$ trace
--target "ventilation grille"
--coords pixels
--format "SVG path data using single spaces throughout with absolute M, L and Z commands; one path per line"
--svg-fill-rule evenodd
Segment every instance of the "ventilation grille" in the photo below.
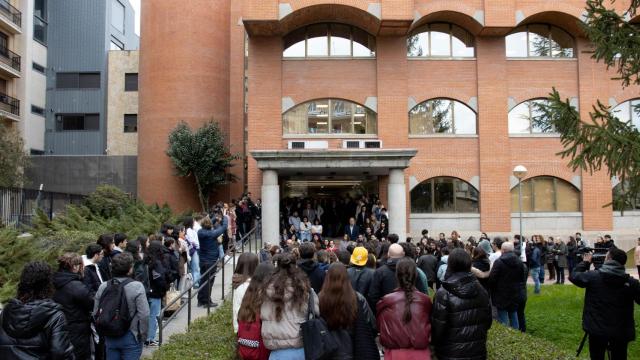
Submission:
M 371 148 L 381 148 L 381 142 L 379 141 L 366 141 L 364 147 L 368 149 Z
M 291 149 L 305 149 L 305 142 L 303 141 L 295 141 L 291 142 Z
M 360 142 L 358 141 L 347 141 L 346 144 L 346 148 L 360 148 Z

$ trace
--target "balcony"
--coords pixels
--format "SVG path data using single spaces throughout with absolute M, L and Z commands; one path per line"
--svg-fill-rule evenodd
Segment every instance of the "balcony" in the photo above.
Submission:
M 9 32 L 13 34 L 18 34 L 22 33 L 21 27 L 21 23 L 22 15 L 20 11 L 9 3 L 9 0 L 0 0 L 0 27 Z
M 0 47 L 0 75 L 11 78 L 19 78 L 21 70 L 21 57 L 17 54 L 6 48 Z
M 0 93 L 0 117 L 7 118 L 16 121 L 20 121 L 20 100 L 17 99 L 3 93 Z

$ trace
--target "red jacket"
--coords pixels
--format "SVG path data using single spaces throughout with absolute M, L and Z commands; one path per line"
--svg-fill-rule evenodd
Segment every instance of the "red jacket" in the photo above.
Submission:
M 395 291 L 383 297 L 377 304 L 377 322 L 380 333 L 380 343 L 387 349 L 428 349 L 430 343 L 431 325 L 430 319 L 432 310 L 432 302 L 428 296 L 416 290 L 413 293 L 414 298 L 411 304 L 411 309 L 412 317 L 409 323 L 403 323 L 403 318 L 405 303 L 405 293 L 397 288 Z

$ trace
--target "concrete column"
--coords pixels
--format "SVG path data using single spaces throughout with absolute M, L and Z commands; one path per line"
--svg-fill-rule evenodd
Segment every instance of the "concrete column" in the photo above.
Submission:
M 263 241 L 273 244 L 278 244 L 279 230 L 279 205 L 280 197 L 279 192 L 278 175 L 275 170 L 263 170 L 262 173 L 263 177 L 261 194 L 262 198 L 262 231 Z
M 398 235 L 401 242 L 406 241 L 406 189 L 404 177 L 404 169 L 390 169 L 388 187 L 388 202 L 387 206 L 389 214 L 389 234 L 394 233 Z

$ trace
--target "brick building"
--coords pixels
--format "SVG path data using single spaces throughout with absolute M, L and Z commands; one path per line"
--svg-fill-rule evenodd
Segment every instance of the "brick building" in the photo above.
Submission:
M 625 216 L 604 205 L 610 202 L 617 183 L 603 172 L 591 175 L 567 168 L 566 161 L 554 155 L 562 149 L 557 134 L 533 127 L 530 119 L 536 110 L 532 105 L 555 87 L 586 117 L 597 99 L 618 108 L 625 117 L 638 124 L 638 116 L 628 109 L 640 96 L 638 86 L 622 88 L 606 68 L 590 59 L 589 46 L 578 25 L 584 11 L 585 0 L 544 1 L 540 0 L 333 0 L 244 0 L 184 1 L 155 0 L 143 2 L 140 65 L 140 97 L 138 193 L 147 202 L 167 202 L 179 209 L 198 207 L 191 183 L 173 176 L 170 160 L 164 155 L 167 133 L 182 119 L 195 127 L 212 118 L 227 132 L 231 151 L 241 153 L 245 159 L 231 170 L 241 179 L 218 196 L 235 197 L 247 190 L 264 201 L 263 233 L 276 237 L 279 198 L 292 195 L 337 194 L 347 186 L 377 193 L 390 211 L 391 232 L 418 234 L 420 230 L 507 233 L 518 232 L 518 180 L 511 174 L 515 165 L 523 165 L 529 170 L 522 185 L 525 234 L 567 235 L 575 230 L 594 235 L 608 231 L 628 240 L 638 234 L 640 212 L 625 212 Z M 623 9 L 627 1 L 617 1 L 614 6 Z

